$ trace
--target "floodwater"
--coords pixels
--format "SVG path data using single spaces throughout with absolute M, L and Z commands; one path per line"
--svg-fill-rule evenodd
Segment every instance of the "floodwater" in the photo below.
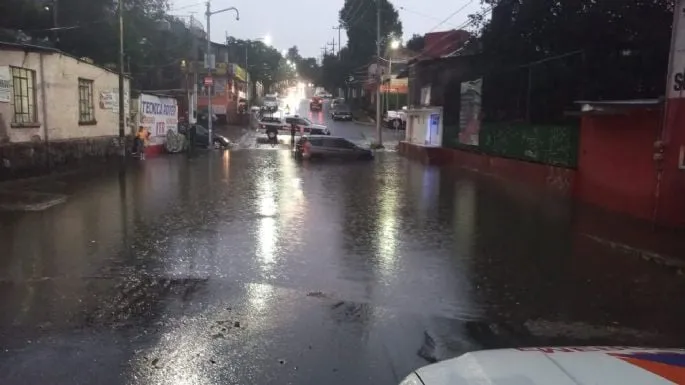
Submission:
M 35 189 L 69 194 L 67 203 L 36 213 L 0 213 L 0 379 L 9 384 L 304 384 L 395 384 L 415 368 L 476 349 L 561 344 L 681 345 L 685 338 L 685 311 L 681 303 L 685 280 L 657 266 L 605 249 L 580 234 L 574 227 L 574 207 L 567 202 L 472 173 L 423 166 L 391 152 L 380 152 L 372 162 L 296 162 L 285 147 L 275 148 L 257 145 L 242 149 L 160 157 L 131 164 L 124 174 L 109 170 L 96 176 L 72 176 L 36 184 Z M 373 129 L 351 123 L 336 123 L 337 135 Z

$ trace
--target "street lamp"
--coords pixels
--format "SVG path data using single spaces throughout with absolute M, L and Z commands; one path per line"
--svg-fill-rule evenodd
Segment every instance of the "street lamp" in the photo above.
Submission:
M 215 11 L 210 11 L 210 1 L 208 0 L 206 4 L 206 13 L 205 11 L 207 27 L 207 61 L 206 66 L 209 74 L 211 75 L 212 68 L 211 67 L 212 62 L 211 47 L 211 15 L 217 14 L 229 11 L 235 11 L 236 15 L 236 20 L 239 20 L 239 10 L 233 6 Z M 213 113 L 212 96 L 211 88 L 208 93 L 208 145 L 211 149 L 213 145 L 212 134 Z
M 392 84 L 392 64 L 393 62 L 391 54 L 388 61 L 388 84 L 386 90 L 385 97 L 386 111 L 390 110 L 389 109 L 389 100 L 390 88 Z M 394 51 L 400 47 L 401 43 L 398 39 L 392 39 L 389 45 L 390 49 Z M 397 96 L 396 98 L 396 104 L 397 102 Z

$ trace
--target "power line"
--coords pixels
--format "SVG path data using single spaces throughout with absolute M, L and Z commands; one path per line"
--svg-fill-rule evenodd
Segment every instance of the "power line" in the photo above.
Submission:
M 448 38 L 453 37 L 451 34 L 447 33 L 441 37 L 433 42 L 428 46 L 424 47 L 423 52 L 427 51 L 429 47 L 432 48 L 436 46 L 439 43 Z M 462 29 L 476 22 L 476 19 L 472 19 L 455 28 L 458 30 Z M 494 8 L 494 5 L 481 11 L 478 15 L 483 16 Z M 421 56 L 422 52 L 416 55 L 407 59 L 408 62 L 417 58 Z
M 348 21 L 348 27 L 351 23 L 355 16 L 359 13 L 359 11 L 363 6 L 365 2 L 365 0 L 359 0 L 355 5 L 357 6 L 353 8 L 351 7 L 349 11 L 344 17 L 341 17 L 341 19 L 345 19 L 345 17 Z
M 203 2 L 197 2 L 197 3 L 185 5 L 186 6 L 178 7 L 179 8 L 174 7 L 170 10 L 173 12 L 174 12 L 185 9 L 202 5 L 205 3 Z
M 366 4 L 368 4 L 366 8 L 360 13 L 358 12 L 361 10 L 362 6 L 359 7 L 357 14 L 358 15 L 355 19 L 355 17 L 350 18 L 348 24 L 348 28 L 353 26 L 357 24 L 361 19 L 362 21 L 364 17 L 370 8 L 373 8 L 373 2 L 369 2 Z M 363 1 L 362 4 L 364 3 Z
M 444 19 L 432 28 L 429 32 L 433 31 L 453 17 L 457 14 L 464 10 L 467 7 L 475 1 L 476 0 L 469 0 L 468 2 L 458 9 L 449 15 Z M 458 28 L 461 29 L 461 27 Z
M 426 18 L 438 21 L 442 20 L 441 19 L 437 17 L 429 15 L 416 11 L 408 9 L 404 6 L 400 6 L 399 9 L 409 13 L 412 13 L 423 17 Z M 455 24 L 449 23 L 444 23 L 451 26 L 455 26 Z

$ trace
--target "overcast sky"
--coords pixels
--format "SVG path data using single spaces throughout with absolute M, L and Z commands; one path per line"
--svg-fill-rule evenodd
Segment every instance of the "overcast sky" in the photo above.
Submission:
M 212 11 L 233 6 L 240 10 L 240 20 L 236 21 L 234 12 L 212 15 L 212 40 L 216 42 L 224 41 L 226 33 L 241 39 L 255 39 L 269 34 L 272 38 L 272 45 L 281 51 L 297 44 L 302 56 L 318 57 L 321 53 L 321 48 L 333 39 L 338 43 L 338 32 L 332 28 L 337 25 L 339 12 L 345 0 L 212 0 Z M 402 22 L 405 42 L 414 33 L 423 34 L 433 29 L 437 31 L 451 29 L 459 26 L 467 20 L 467 15 L 476 12 L 480 9 L 480 0 L 390 0 L 398 11 Z M 204 23 L 205 3 L 197 0 L 170 0 L 172 7 L 172 14 L 187 17 L 192 13 Z M 437 28 L 435 26 L 453 12 L 463 9 Z M 347 41 L 344 29 L 341 33 L 343 44 Z

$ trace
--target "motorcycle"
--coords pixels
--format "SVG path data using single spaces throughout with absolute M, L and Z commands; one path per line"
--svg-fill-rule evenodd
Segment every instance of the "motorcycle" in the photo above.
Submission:
M 270 132 L 267 132 L 267 136 L 272 147 L 276 146 L 278 143 L 277 133 L 272 131 L 268 131 Z

